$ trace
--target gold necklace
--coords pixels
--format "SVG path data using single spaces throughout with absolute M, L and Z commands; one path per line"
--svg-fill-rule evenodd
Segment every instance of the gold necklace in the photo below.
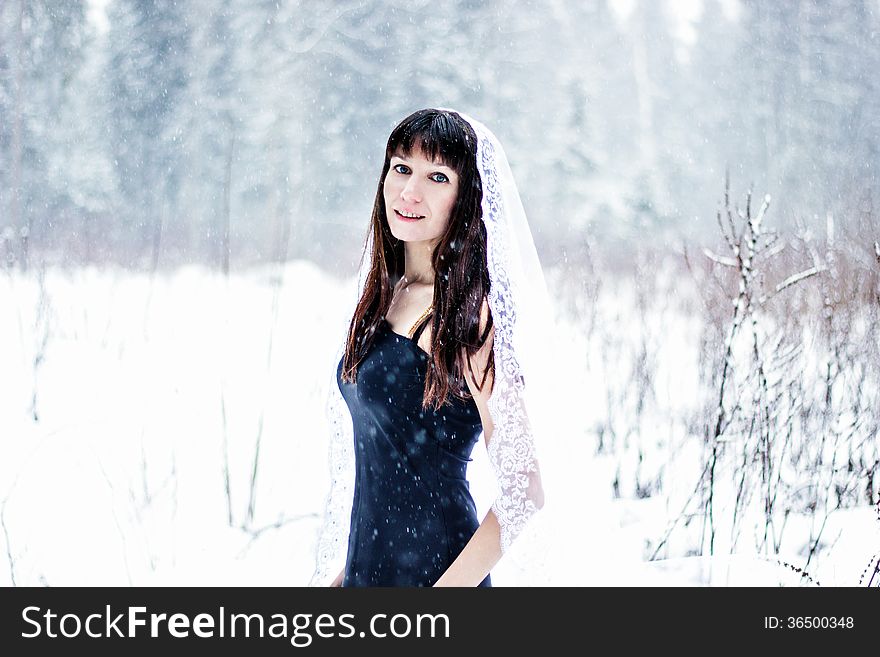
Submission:
M 415 330 L 421 323 L 431 312 L 433 309 L 433 304 L 431 304 L 422 314 L 416 321 L 411 328 L 408 335 L 411 340 Z

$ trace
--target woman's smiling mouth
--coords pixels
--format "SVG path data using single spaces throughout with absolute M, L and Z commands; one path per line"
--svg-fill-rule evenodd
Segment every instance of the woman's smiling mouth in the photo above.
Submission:
M 398 219 L 402 221 L 411 222 L 417 221 L 425 217 L 422 215 L 417 215 L 413 213 L 403 213 L 394 208 L 394 211 Z

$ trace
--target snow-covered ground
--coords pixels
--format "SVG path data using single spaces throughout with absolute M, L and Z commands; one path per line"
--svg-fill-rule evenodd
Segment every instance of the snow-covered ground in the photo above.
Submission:
M 3 273 L 0 283 L 0 583 L 10 585 L 304 585 L 311 576 L 316 535 L 329 479 L 323 397 L 333 370 L 348 281 L 338 281 L 309 262 L 297 262 L 229 277 L 192 267 L 154 276 L 110 269 L 48 270 L 41 284 L 37 274 Z M 700 318 L 689 316 L 677 296 L 640 308 L 632 283 L 606 280 L 599 292 L 590 329 L 583 320 L 565 320 L 560 338 L 580 383 L 559 406 L 578 410 L 541 454 L 548 496 L 544 522 L 554 539 L 539 563 L 512 554 L 493 570 L 494 585 L 536 584 L 567 585 L 758 585 L 799 584 L 798 574 L 767 557 L 738 548 L 732 556 L 696 557 L 685 533 L 664 560 L 647 561 L 647 555 L 681 509 L 673 502 L 693 489 L 699 474 L 700 450 L 690 447 L 686 421 L 697 409 Z M 808 569 L 822 585 L 855 585 L 872 555 L 880 549 L 880 523 L 870 505 L 831 512 L 824 527 L 825 547 Z M 779 559 L 802 568 L 813 517 L 791 515 Z M 491 503 L 494 485 L 482 441 L 468 473 L 481 518 Z M 663 462 L 663 484 L 644 498 L 632 494 Z M 633 384 L 645 380 L 647 404 L 633 409 Z

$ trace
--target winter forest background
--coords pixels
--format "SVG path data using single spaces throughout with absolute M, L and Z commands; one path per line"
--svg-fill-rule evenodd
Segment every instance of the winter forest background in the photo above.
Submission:
M 556 1 L 0 0 L 0 582 L 9 585 L 116 584 L 305 584 L 329 478 L 323 401 L 344 304 L 359 260 L 388 134 L 396 121 L 422 106 L 455 107 L 485 122 L 505 145 L 530 221 L 580 387 L 567 402 L 580 411 L 579 422 L 547 448 L 567 455 L 572 470 L 554 473 L 563 508 L 577 519 L 566 556 L 542 581 L 559 584 L 674 582 L 684 584 L 880 585 L 880 327 L 880 75 L 880 0 L 608 0 Z M 484 455 L 475 452 L 472 490 L 482 515 L 491 503 L 492 481 Z M 500 566 L 496 584 L 527 581 Z

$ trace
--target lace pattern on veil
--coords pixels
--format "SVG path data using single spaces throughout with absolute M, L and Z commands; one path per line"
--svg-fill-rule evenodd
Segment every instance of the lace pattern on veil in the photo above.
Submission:
M 355 466 L 353 424 L 351 415 L 338 387 L 336 379 L 336 367 L 344 354 L 345 340 L 342 340 L 333 362 L 332 377 L 328 382 L 325 410 L 329 431 L 330 489 L 325 501 L 323 517 L 316 548 L 316 566 L 308 586 L 327 586 L 339 573 L 345 564 L 354 492 Z M 366 270 L 362 268 L 359 278 L 359 294 L 362 290 Z
M 483 186 L 483 220 L 487 231 L 489 272 L 491 281 L 489 301 L 494 327 L 495 380 L 488 404 L 494 427 L 488 445 L 488 455 L 501 492 L 492 506 L 501 528 L 501 550 L 506 553 L 529 520 L 538 510 L 533 491 L 538 471 L 535 445 L 525 403 L 525 377 L 514 346 L 514 331 L 517 321 L 514 285 L 508 265 L 511 260 L 510 228 L 501 193 L 495 144 L 478 123 L 470 121 L 478 136 L 477 159 Z

